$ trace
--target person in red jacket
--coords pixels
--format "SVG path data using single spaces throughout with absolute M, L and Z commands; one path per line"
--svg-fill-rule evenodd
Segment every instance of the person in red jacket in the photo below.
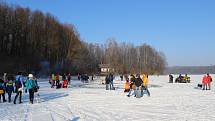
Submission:
M 62 88 L 68 88 L 68 80 L 64 80 L 62 86 Z
M 207 90 L 207 86 L 208 80 L 207 76 L 205 75 L 202 80 L 202 82 L 203 90 Z
M 212 77 L 209 75 L 209 72 L 207 75 L 207 80 L 208 90 L 212 89 L 211 88 Z
M 60 88 L 61 87 L 60 84 L 60 75 L 58 73 L 56 76 L 56 88 Z

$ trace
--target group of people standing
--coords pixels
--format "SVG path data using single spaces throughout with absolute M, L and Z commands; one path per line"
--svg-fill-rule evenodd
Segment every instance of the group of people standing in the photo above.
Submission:
M 70 73 L 66 75 L 65 72 L 62 76 L 59 74 L 52 74 L 50 79 L 49 80 L 50 85 L 51 83 L 51 88 L 55 88 L 53 87 L 56 86 L 56 89 L 63 88 L 68 88 L 68 84 L 69 86 L 71 79 L 71 77 Z
M 205 90 L 211 90 L 211 86 L 212 78 L 209 74 L 209 73 L 205 75 L 204 76 L 202 80 L 202 89 Z
M 1 101 L 1 97 L 3 100 L 3 102 L 5 102 L 7 101 L 5 97 L 7 95 L 5 95 L 7 92 L 8 96 L 8 101 L 10 104 L 12 100 L 11 99 L 12 93 L 14 93 L 16 94 L 14 98 L 13 103 L 16 104 L 16 101 L 19 96 L 19 104 L 23 103 L 22 102 L 22 97 L 24 90 L 27 94 L 27 90 L 29 93 L 29 99 L 31 104 L 33 104 L 34 98 L 34 93 L 38 91 L 39 87 L 37 81 L 37 79 L 32 75 L 34 74 L 29 74 L 27 78 L 24 77 L 20 71 L 15 77 L 11 75 L 4 74 L 3 78 L 0 78 L 0 103 Z
M 106 90 L 115 90 L 114 84 L 113 83 L 114 77 L 112 73 L 108 74 L 105 78 Z
M 149 80 L 148 79 L 148 75 L 146 74 L 141 74 L 143 75 L 137 74 L 136 77 L 132 74 L 128 77 L 129 76 L 125 76 L 125 79 L 126 81 L 124 85 L 124 92 L 129 94 L 127 96 L 129 97 L 133 95 L 133 96 L 138 98 L 143 97 L 144 94 L 148 94 L 146 95 L 150 96 L 150 93 L 148 89 L 148 84 Z M 107 75 L 105 79 L 106 89 L 107 90 L 115 90 L 114 83 L 113 84 L 114 77 L 112 73 L 111 73 Z M 122 82 L 122 78 L 120 75 L 121 80 Z
M 124 92 L 128 92 L 128 95 L 126 96 L 130 97 L 132 93 L 132 95 L 135 95 L 133 96 L 139 98 L 141 97 L 145 94 L 148 94 L 146 95 L 150 96 L 150 93 L 148 89 L 148 82 L 149 84 L 148 75 L 146 74 L 141 74 L 143 75 L 137 74 L 136 77 L 134 75 L 130 75 L 130 81 L 129 78 L 126 79 L 125 88 Z

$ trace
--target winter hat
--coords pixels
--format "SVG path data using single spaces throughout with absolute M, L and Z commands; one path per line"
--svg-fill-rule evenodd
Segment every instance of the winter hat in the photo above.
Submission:
M 29 78 L 33 78 L 33 74 L 29 74 L 28 76 Z

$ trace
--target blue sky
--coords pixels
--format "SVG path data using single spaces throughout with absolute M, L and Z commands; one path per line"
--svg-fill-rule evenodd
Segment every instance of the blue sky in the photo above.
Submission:
M 4 0 L 7 2 L 13 4 L 31 8 L 33 10 L 39 10 L 50 13 L 57 17 L 60 22 L 65 23 L 72 23 L 77 29 L 82 39 L 88 42 L 99 43 L 104 43 L 109 38 L 114 38 L 118 41 L 131 43 L 138 45 L 142 43 L 146 43 L 151 45 L 158 50 L 165 53 L 169 66 L 174 66 L 178 65 L 182 66 L 211 65 L 215 65 L 215 7 L 215 0 Z

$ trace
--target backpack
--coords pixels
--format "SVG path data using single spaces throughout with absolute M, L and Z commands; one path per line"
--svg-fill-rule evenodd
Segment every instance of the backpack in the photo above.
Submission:
M 20 76 L 15 82 L 15 87 L 17 88 L 21 88 L 22 86 L 22 82 L 21 84 Z
M 4 88 L 2 83 L 0 83 L 0 90 L 3 90 Z

